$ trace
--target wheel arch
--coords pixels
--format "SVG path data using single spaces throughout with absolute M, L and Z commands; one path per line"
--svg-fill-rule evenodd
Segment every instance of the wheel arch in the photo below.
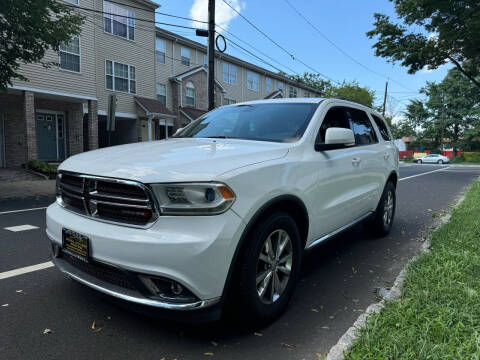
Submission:
M 385 186 L 390 180 L 392 182 L 396 189 L 397 186 L 398 180 L 398 175 L 396 171 L 392 171 L 387 179 Z
M 249 220 L 245 229 L 237 245 L 234 255 L 232 259 L 222 295 L 223 300 L 228 295 L 232 279 L 234 278 L 240 256 L 247 242 L 248 236 L 262 218 L 263 218 L 267 215 L 276 211 L 284 211 L 291 215 L 297 225 L 302 242 L 302 250 L 306 245 L 309 228 L 309 220 L 307 208 L 301 199 L 294 195 L 281 195 L 270 200 L 260 207 Z

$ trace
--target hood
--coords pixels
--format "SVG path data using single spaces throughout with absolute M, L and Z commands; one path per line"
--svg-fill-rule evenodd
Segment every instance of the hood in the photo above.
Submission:
M 110 147 L 83 153 L 71 157 L 60 165 L 59 170 L 69 171 L 93 175 L 135 180 L 146 183 L 163 182 L 212 181 L 219 175 L 231 170 L 257 163 L 280 158 L 288 153 L 289 144 L 242 140 L 216 139 L 182 138 L 130 144 Z

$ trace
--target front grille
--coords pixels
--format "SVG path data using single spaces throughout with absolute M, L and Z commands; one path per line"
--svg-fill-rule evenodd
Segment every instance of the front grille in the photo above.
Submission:
M 124 273 L 116 268 L 102 263 L 91 261 L 88 263 L 70 255 L 62 251 L 62 258 L 79 270 L 92 276 L 103 281 L 125 288 L 130 289 L 136 289 L 131 282 Z
M 61 205 L 71 210 L 98 220 L 113 222 L 133 226 L 145 227 L 152 223 L 156 218 L 157 214 L 155 210 L 154 202 L 149 190 L 142 184 L 138 182 L 98 177 L 71 173 L 60 173 L 57 185 L 57 196 Z

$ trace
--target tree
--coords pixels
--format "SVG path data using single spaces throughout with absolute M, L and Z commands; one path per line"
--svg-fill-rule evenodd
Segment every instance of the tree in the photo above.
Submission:
M 396 139 L 400 139 L 404 137 L 416 137 L 417 135 L 415 130 L 407 120 L 401 120 L 395 123 L 391 122 L 390 126 L 393 138 Z M 388 116 L 384 118 L 388 121 Z
M 373 107 L 373 103 L 375 98 L 375 92 L 366 87 L 361 87 L 356 81 L 348 82 L 344 81 L 340 86 L 330 88 L 325 95 L 327 97 L 332 97 L 343 98 L 355 101 L 360 103 L 369 107 Z
M 84 20 L 83 16 L 79 15 L 72 7 L 55 0 L 1 0 L 0 11 L 0 90 L 6 90 L 7 86 L 12 84 L 12 80 L 16 78 L 23 80 L 29 80 L 19 73 L 19 69 L 22 63 L 42 63 L 46 68 L 56 64 L 42 60 L 48 48 L 58 52 L 60 43 L 69 41 L 72 36 L 79 34 Z
M 466 147 L 472 147 L 471 143 L 480 132 L 480 89 L 466 78 L 459 70 L 454 68 L 450 70 L 445 78 L 439 83 L 430 82 L 420 91 L 427 96 L 427 100 L 424 102 L 417 100 L 411 102 L 407 107 L 406 115 L 410 123 L 414 126 L 420 126 L 422 129 L 422 139 L 431 141 L 434 146 L 442 148 L 444 143 L 447 139 L 455 151 L 459 146 Z
M 349 82 L 345 81 L 340 85 L 336 86 L 329 81 L 322 78 L 320 74 L 309 73 L 305 72 L 302 76 L 298 75 L 289 76 L 292 80 L 303 83 L 308 86 L 317 90 L 325 97 L 332 98 L 332 97 L 349 99 L 358 102 L 367 106 L 372 107 L 375 96 L 375 92 L 365 87 L 360 86 L 357 81 L 353 81 Z
M 324 94 L 328 92 L 332 86 L 331 82 L 327 80 L 322 79 L 321 74 L 311 73 L 306 72 L 302 75 L 293 75 L 289 76 L 293 80 L 304 84 L 319 91 L 320 93 Z M 284 73 L 283 76 L 288 76 L 288 75 Z
M 367 33 L 368 38 L 378 37 L 378 40 L 374 46 L 376 55 L 388 59 L 393 62 L 400 62 L 403 66 L 408 67 L 408 72 L 412 74 L 424 68 L 435 69 L 442 65 L 450 62 L 475 85 L 480 88 L 480 47 L 478 41 L 480 30 L 480 1 L 476 0 L 389 0 L 395 4 L 395 11 L 404 24 L 395 24 L 391 22 L 389 16 L 377 13 L 374 16 L 375 20 L 374 24 L 375 28 Z

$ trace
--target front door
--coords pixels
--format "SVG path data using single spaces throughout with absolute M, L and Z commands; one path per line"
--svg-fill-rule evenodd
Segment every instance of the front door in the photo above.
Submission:
M 36 117 L 37 137 L 38 159 L 48 161 L 64 159 L 65 157 L 65 139 L 64 118 L 64 114 L 44 113 L 37 113 Z
M 2 114 L 0 114 L 0 168 L 5 167 L 4 156 L 5 158 L 4 151 L 5 146 L 4 137 L 4 118 Z

